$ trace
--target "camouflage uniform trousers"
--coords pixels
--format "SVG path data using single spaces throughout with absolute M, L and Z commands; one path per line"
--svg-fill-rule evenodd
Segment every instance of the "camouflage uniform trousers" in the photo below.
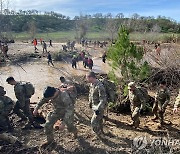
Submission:
M 72 96 L 71 95 L 70 93 L 71 102 L 72 100 L 73 105 L 75 105 L 76 101 L 76 100 L 77 99 Z
M 9 118 L 2 115 L 0 115 L 0 131 L 8 131 L 8 130 L 12 128 L 10 127 L 12 127 L 10 123 Z
M 49 112 L 46 119 L 46 123 L 44 129 L 45 129 L 45 133 L 47 137 L 47 141 L 50 142 L 54 141 L 53 128 L 54 124 L 60 119 L 64 120 L 63 121 L 67 126 L 68 131 L 73 133 L 77 132 L 77 128 L 74 125 L 74 110 L 72 109 L 73 110 L 69 110 L 66 112 L 62 112 L 64 111 L 59 112 L 53 111 L 55 112 Z
M 91 120 L 91 125 L 93 130 L 97 135 L 101 133 L 102 131 L 103 133 L 103 122 L 104 110 L 101 110 L 99 114 L 97 116 L 95 112 L 94 113 Z
M 8 133 L 6 133 L 11 127 L 10 122 L 8 117 L 1 115 L 0 116 L 0 140 L 8 142 L 14 144 L 17 140 L 17 138 L 12 135 Z
M 20 118 L 24 119 L 28 118 L 29 122 L 29 123 L 33 123 L 33 117 L 30 107 L 30 99 L 27 98 L 24 105 L 22 107 L 21 102 L 17 101 L 13 111 L 14 111 L 14 113 L 18 115 Z
M 43 47 L 43 54 L 45 50 L 46 53 L 47 51 L 47 47 Z
M 157 118 L 158 118 L 161 124 L 163 123 L 164 119 L 164 117 L 165 109 L 162 109 L 162 103 L 158 101 L 156 101 L 153 105 L 152 111 L 153 113 L 156 117 Z
M 131 107 L 131 113 L 132 113 L 131 117 L 133 121 L 133 125 L 136 127 L 138 127 L 140 123 L 140 118 L 139 120 L 140 114 L 140 107 L 132 106 Z

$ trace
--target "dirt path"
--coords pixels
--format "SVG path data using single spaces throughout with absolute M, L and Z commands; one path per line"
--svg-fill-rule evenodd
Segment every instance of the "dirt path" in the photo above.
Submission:
M 34 84 L 36 88 L 36 94 L 33 96 L 32 101 L 37 101 L 39 96 L 40 92 L 42 92 L 43 88 L 48 85 L 58 86 L 59 82 L 59 77 L 62 76 L 70 77 L 77 76 L 82 76 L 87 74 L 90 70 L 84 68 L 82 63 L 81 61 L 77 63 L 77 69 L 72 68 L 70 63 L 65 61 L 59 62 L 54 62 L 55 66 L 56 67 L 51 67 L 47 65 L 47 61 L 46 57 L 41 57 L 43 58 L 39 59 L 34 62 L 28 62 L 24 64 L 20 64 L 22 67 L 12 65 L 0 68 L 0 85 L 4 86 L 7 92 L 8 96 L 9 96 L 15 99 L 13 88 L 5 83 L 6 78 L 9 76 L 14 76 L 16 80 L 27 81 L 28 81 Z M 92 71 L 99 73 L 107 73 L 110 69 L 109 65 L 103 63 L 100 57 L 102 55 L 103 49 L 98 49 L 81 47 L 81 45 L 75 45 L 78 50 L 78 51 L 85 50 L 90 53 L 93 58 L 94 64 L 93 70 Z M 30 43 L 25 43 L 17 42 L 19 43 L 11 44 L 9 46 L 9 55 L 23 55 L 31 53 L 34 53 L 34 48 L 32 44 Z M 48 48 L 51 52 L 59 52 L 61 48 L 62 43 L 54 43 L 53 46 Z M 42 54 L 42 48 L 40 44 L 36 47 L 40 50 L 38 50 L 40 57 Z
M 5 82 L 7 77 L 9 76 L 13 76 L 17 81 L 28 81 L 32 83 L 33 83 L 36 88 L 36 94 L 33 96 L 32 101 L 37 101 L 40 94 L 41 97 L 41 94 L 45 86 L 49 85 L 56 86 L 56 87 L 60 84 L 59 77 L 62 76 L 70 77 L 77 76 L 81 76 L 86 75 L 89 71 L 89 69 L 85 69 L 82 64 L 82 62 L 79 62 L 77 66 L 78 66 L 78 69 L 72 69 L 71 64 L 62 62 L 54 63 L 55 67 L 48 66 L 46 62 L 41 61 L 39 62 L 32 63 L 32 62 L 22 65 L 23 69 L 17 66 L 10 66 L 1 68 L 1 72 L 0 79 L 1 77 L 0 84 L 2 86 L 4 86 L 7 92 L 7 95 L 15 99 L 14 93 L 13 91 L 13 87 L 9 85 Z M 108 72 L 102 71 L 103 67 L 96 64 L 95 63 L 95 68 L 94 66 L 93 71 L 98 72 L 106 73 Z M 100 63 L 102 62 L 98 59 L 96 59 L 95 62 L 97 61 Z

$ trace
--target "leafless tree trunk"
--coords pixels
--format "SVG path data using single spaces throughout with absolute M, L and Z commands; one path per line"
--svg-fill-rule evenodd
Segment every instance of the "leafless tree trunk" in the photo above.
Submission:
M 88 23 L 87 19 L 86 19 L 81 15 L 79 19 L 76 20 L 76 39 L 78 36 L 80 41 L 83 37 L 84 39 L 86 35 L 88 30 Z
M 4 37 L 5 37 L 3 33 L 4 32 L 9 32 L 10 31 L 10 27 L 8 26 L 3 26 L 6 25 L 4 24 L 9 25 L 8 23 L 4 23 L 4 20 L 2 20 L 6 17 L 4 16 L 9 14 L 9 9 L 8 9 L 10 4 L 10 0 L 0 0 L 0 28 L 1 26 L 0 31 L 0 40 Z
M 37 29 L 35 21 L 31 21 L 28 25 L 29 27 L 29 31 L 31 38 L 31 39 L 35 38 L 35 37 L 37 30 Z
M 113 43 L 115 35 L 118 31 L 119 26 L 118 25 L 118 24 L 115 19 L 107 19 L 106 29 L 107 31 L 111 37 L 111 40 Z

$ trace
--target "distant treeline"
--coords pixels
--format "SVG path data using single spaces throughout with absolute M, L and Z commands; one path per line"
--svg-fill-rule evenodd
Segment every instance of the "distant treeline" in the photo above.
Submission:
M 52 11 L 50 12 L 42 12 L 35 10 L 28 10 L 26 11 L 20 10 L 16 12 L 12 10 L 5 9 L 1 15 L 0 13 L 0 24 L 1 32 L 11 31 L 16 32 L 20 32 L 31 31 L 33 30 L 39 32 L 49 32 L 60 31 L 77 30 L 79 26 L 82 27 L 88 31 L 94 31 L 92 32 L 100 31 L 104 31 L 108 29 L 115 28 L 111 26 L 115 26 L 118 27 L 122 24 L 129 28 L 130 31 L 135 32 L 133 31 L 140 32 L 161 32 L 166 33 L 171 32 L 176 33 L 180 33 L 180 23 L 178 23 L 172 19 L 163 16 L 159 16 L 155 18 L 151 16 L 147 17 L 141 16 L 135 13 L 130 18 L 126 18 L 122 13 L 118 13 L 115 17 L 110 13 L 103 15 L 102 13 L 98 13 L 91 15 L 82 15 L 76 16 L 72 19 L 69 17 Z M 111 24 L 108 23 L 111 22 Z

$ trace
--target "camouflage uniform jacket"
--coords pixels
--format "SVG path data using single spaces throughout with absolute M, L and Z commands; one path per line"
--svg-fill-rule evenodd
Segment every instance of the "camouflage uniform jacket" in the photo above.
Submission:
M 0 96 L 0 115 L 3 116 L 8 116 L 10 114 L 14 107 L 14 103 L 15 104 L 12 99 L 6 96 Z
M 155 97 L 155 101 L 157 101 L 159 106 L 164 109 L 166 108 L 170 100 L 170 94 L 168 89 L 166 88 L 167 89 L 162 89 L 162 88 L 157 91 L 159 92 L 157 92 Z
M 177 108 L 180 104 L 180 91 L 179 89 L 179 93 L 177 97 L 176 98 L 175 105 L 174 103 L 174 108 Z
M 72 110 L 74 107 L 72 101 L 69 96 L 67 92 L 60 92 L 59 90 L 59 93 L 54 99 L 42 98 L 38 104 L 37 103 L 36 109 L 38 109 L 44 104 L 47 102 L 49 102 L 49 101 L 53 104 L 54 108 L 54 112 L 58 113 L 67 112 L 69 111 L 67 110 Z
M 104 110 L 107 104 L 107 98 L 105 89 L 103 84 L 98 80 L 97 81 L 97 82 L 93 84 L 90 85 L 89 99 L 89 103 L 92 104 L 92 109 L 95 110 L 100 110 L 98 111 Z
M 146 101 L 146 97 L 144 97 L 144 95 L 142 91 L 140 89 L 136 88 L 135 89 L 132 93 L 129 89 L 129 95 L 128 95 L 131 105 L 132 108 L 138 107 L 142 109 L 143 109 L 145 105 L 147 100 Z

